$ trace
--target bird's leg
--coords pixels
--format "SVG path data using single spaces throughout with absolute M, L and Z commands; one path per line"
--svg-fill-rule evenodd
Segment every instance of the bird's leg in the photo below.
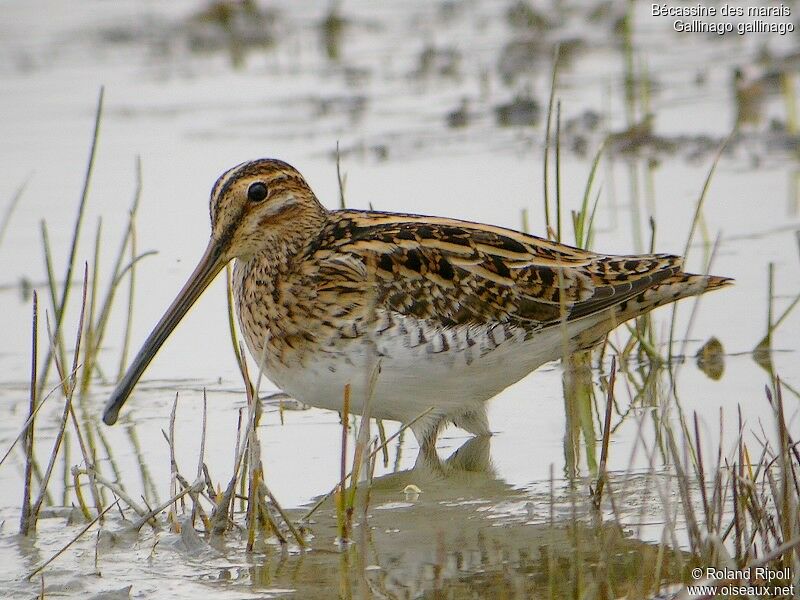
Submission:
M 469 439 L 444 461 L 444 465 L 448 471 L 489 472 L 493 470 L 490 453 L 491 435 L 481 435 Z
M 486 412 L 485 407 L 482 402 L 479 406 L 470 409 L 464 412 L 457 417 L 453 419 L 453 423 L 458 427 L 476 436 L 491 436 L 492 434 L 488 424 L 488 418 Z

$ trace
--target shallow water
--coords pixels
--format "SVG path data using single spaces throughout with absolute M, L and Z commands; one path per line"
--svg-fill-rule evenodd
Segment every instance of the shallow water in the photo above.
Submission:
M 606 132 L 619 132 L 644 116 L 644 96 L 654 117 L 652 137 L 619 136 L 599 168 L 595 249 L 622 253 L 647 250 L 651 215 L 655 217 L 657 251 L 682 254 L 700 191 L 717 149 L 744 108 L 731 83 L 737 66 L 751 79 L 770 70 L 760 56 L 787 57 L 798 51 L 796 35 L 712 36 L 674 33 L 668 21 L 637 9 L 633 29 L 634 65 L 653 80 L 633 115 L 625 114 L 625 50 L 613 24 L 626 3 L 607 3 L 608 12 L 592 20 L 581 2 L 560 11 L 538 7 L 553 22 L 541 31 L 513 25 L 506 15 L 513 2 L 408 2 L 398 5 L 351 1 L 341 4 L 342 27 L 321 27 L 328 12 L 311 2 L 277 3 L 254 32 L 244 26 L 233 36 L 199 15 L 206 5 L 195 2 L 56 3 L 6 2 L 0 33 L 2 183 L 0 207 L 28 182 L 0 244 L 0 325 L 6 341 L 0 348 L 0 449 L 6 449 L 26 418 L 30 357 L 30 285 L 47 295 L 38 222 L 47 219 L 57 274 L 62 275 L 84 173 L 98 88 L 105 85 L 105 108 L 78 261 L 91 260 L 96 220 L 103 221 L 102 291 L 135 188 L 135 157 L 143 159 L 143 189 L 137 224 L 138 250 L 159 250 L 139 263 L 131 350 L 136 349 L 181 285 L 207 243 L 207 192 L 221 170 L 257 156 L 281 157 L 301 170 L 326 206 L 338 205 L 334 147 L 341 147 L 347 206 L 450 216 L 520 228 L 525 208 L 532 233 L 544 232 L 541 197 L 544 125 L 554 43 L 570 51 L 559 72 L 565 233 L 571 232 L 569 211 L 579 208 L 592 159 Z M 798 292 L 798 137 L 785 131 L 798 83 L 784 94 L 765 91 L 720 160 L 706 199 L 702 223 L 687 263 L 695 272 L 704 270 L 704 239 L 721 237 L 712 272 L 736 278 L 736 286 L 703 298 L 684 346 L 692 301 L 678 307 L 675 350 L 690 358 L 677 371 L 674 388 L 684 414 L 698 413 L 709 451 L 718 445 L 720 410 L 729 444 L 738 428 L 736 408 L 754 429 L 770 414 L 763 390 L 769 376 L 749 355 L 766 331 L 768 264 L 775 263 L 775 320 Z M 479 585 L 475 573 L 498 573 L 521 594 L 532 593 L 519 547 L 540 548 L 549 517 L 528 518 L 546 511 L 551 470 L 563 492 L 567 475 L 589 477 L 600 447 L 571 437 L 559 365 L 548 365 L 503 392 L 488 405 L 492 436 L 489 472 L 456 485 L 451 473 L 409 475 L 423 491 L 422 499 L 408 504 L 392 474 L 413 468 L 417 447 L 411 435 L 389 446 L 388 461 L 378 463 L 375 476 L 389 478 L 372 503 L 380 575 L 401 579 L 409 596 L 422 592 L 439 546 L 475 549 L 499 529 L 512 559 L 481 559 L 442 578 Z M 220 279 L 210 289 L 164 347 L 127 405 L 120 426 L 100 429 L 99 468 L 123 481 L 132 498 L 165 499 L 169 493 L 169 456 L 163 437 L 176 391 L 179 395 L 176 458 L 184 473 L 193 473 L 197 462 L 204 388 L 209 399 L 206 462 L 216 485 L 231 476 L 238 411 L 246 402 L 226 331 L 224 285 Z M 210 558 L 182 547 L 173 533 L 109 539 L 120 518 L 112 517 L 94 565 L 95 529 L 45 571 L 45 584 L 69 594 L 118 590 L 132 583 L 132 596 L 207 594 L 235 597 L 296 590 L 299 598 L 323 593 L 351 571 L 335 548 L 330 510 L 315 530 L 314 552 L 281 557 L 275 546 L 249 556 L 235 538 Z M 330 490 L 339 479 L 340 422 L 337 414 L 315 409 L 284 412 L 269 404 L 259 431 L 267 483 L 282 505 L 295 510 Z M 39 587 L 19 579 L 80 529 L 60 516 L 42 520 L 37 537 L 23 541 L 15 535 L 21 497 L 23 455 L 15 450 L 0 470 L 0 573 L 13 597 L 30 597 Z M 619 380 L 609 468 L 624 480 L 653 466 L 642 446 L 653 447 L 651 416 L 674 410 L 667 377 L 660 380 L 667 407 L 630 399 L 630 378 Z M 115 379 L 125 315 L 122 302 L 113 313 L 100 361 L 106 381 L 98 381 L 85 401 L 85 414 L 98 415 Z M 773 332 L 773 366 L 789 386 L 800 388 L 797 355 L 800 321 L 794 312 Z M 715 382 L 690 357 L 713 335 L 725 347 L 725 373 Z M 36 451 L 47 457 L 62 409 L 60 398 L 41 409 Z M 636 503 L 628 512 L 635 544 L 662 539 L 658 511 L 642 520 Z M 50 489 L 55 506 L 75 503 L 60 459 Z M 439 455 L 448 457 L 469 439 L 452 427 L 439 440 Z M 671 308 L 653 313 L 657 338 L 667 340 Z M 795 430 L 799 419 L 795 395 L 786 406 Z M 74 303 L 66 321 L 69 340 L 78 319 Z M 537 116 L 515 99 L 534 99 L 541 108 Z M 71 439 L 67 467 L 82 460 Z M 354 595 L 365 583 L 345 577 Z M 624 329 L 611 337 L 618 346 L 628 338 Z M 591 415 L 598 438 L 601 416 Z M 797 59 L 788 71 L 797 80 Z M 647 497 L 647 484 L 633 486 Z

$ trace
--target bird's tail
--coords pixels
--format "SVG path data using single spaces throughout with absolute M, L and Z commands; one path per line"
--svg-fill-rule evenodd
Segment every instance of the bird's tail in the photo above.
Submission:
M 616 319 L 621 322 L 640 315 L 660 306 L 688 297 L 719 289 L 733 283 L 734 280 L 730 278 L 710 275 L 702 275 L 680 272 L 665 279 L 636 296 L 619 305 L 615 315 Z
M 643 315 L 655 308 L 674 302 L 683 298 L 704 293 L 721 288 L 733 282 L 730 278 L 715 276 L 696 275 L 679 271 L 663 279 L 656 284 L 614 306 L 598 321 L 582 331 L 571 340 L 571 351 L 591 348 L 598 343 L 613 329 L 627 320 Z

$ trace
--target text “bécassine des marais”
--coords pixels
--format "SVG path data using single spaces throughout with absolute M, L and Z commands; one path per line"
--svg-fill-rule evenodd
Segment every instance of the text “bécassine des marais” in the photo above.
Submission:
M 791 8 L 782 3 L 780 5 L 766 6 L 736 6 L 725 4 L 719 8 L 715 6 L 706 6 L 702 4 L 675 6 L 667 4 L 651 4 L 651 10 L 652 17 L 746 17 L 752 18 L 765 17 L 791 17 Z M 696 19 L 690 20 L 674 20 L 673 29 L 679 32 L 694 32 L 715 33 L 721 35 L 735 32 L 740 35 L 748 33 L 776 33 L 782 35 L 795 31 L 795 25 L 791 22 L 774 22 L 757 19 L 749 21 L 730 21 L 726 20 L 714 21 Z

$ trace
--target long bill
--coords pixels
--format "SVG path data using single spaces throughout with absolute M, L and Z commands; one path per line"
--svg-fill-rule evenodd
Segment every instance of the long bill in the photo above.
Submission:
M 109 399 L 104 409 L 103 420 L 107 425 L 112 425 L 117 421 L 120 410 L 143 373 L 160 348 L 175 328 L 202 293 L 226 264 L 220 244 L 216 240 L 212 239 L 195 269 L 177 296 L 148 337 Z

